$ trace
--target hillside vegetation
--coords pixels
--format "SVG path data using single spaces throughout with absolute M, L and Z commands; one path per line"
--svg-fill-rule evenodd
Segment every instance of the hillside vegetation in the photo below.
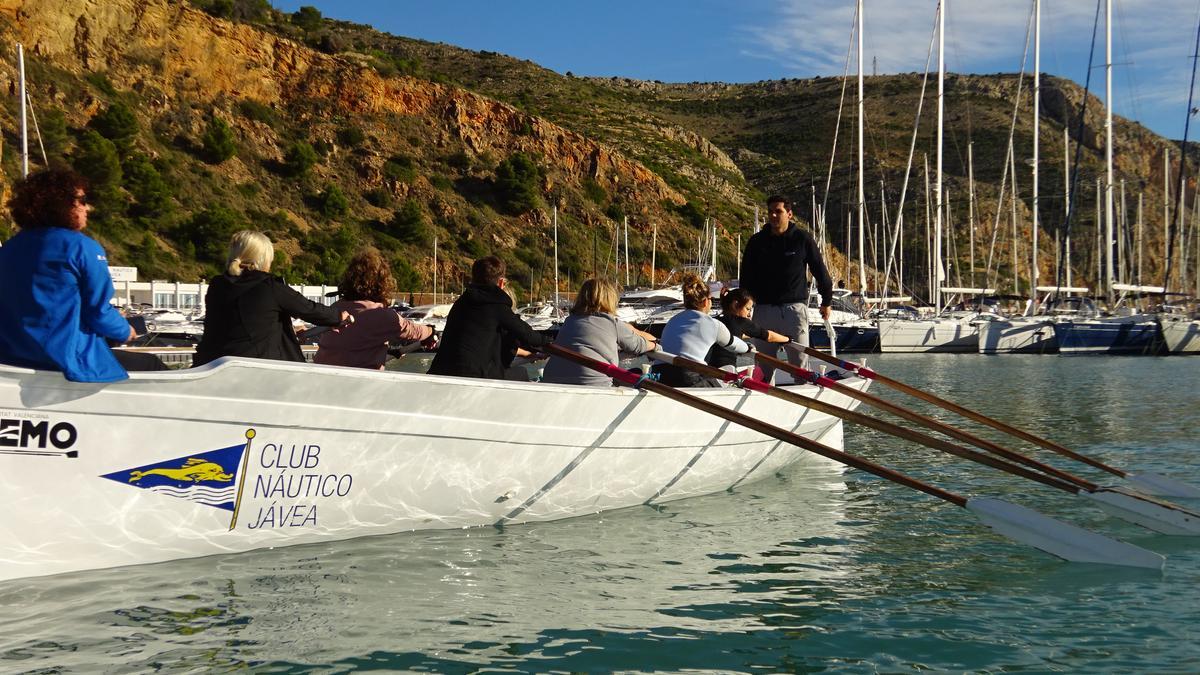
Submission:
M 442 286 L 456 291 L 472 259 L 492 251 L 505 257 L 521 298 L 552 292 L 552 213 L 557 206 L 562 287 L 592 273 L 612 275 L 618 223 L 630 218 L 629 255 L 639 282 L 649 280 L 650 232 L 658 227 L 657 274 L 695 257 L 696 237 L 707 217 L 719 223 L 721 276 L 735 276 L 736 240 L 752 233 L 754 206 L 769 192 L 794 197 L 799 217 L 809 218 L 813 196 L 826 204 L 832 246 L 845 247 L 847 213 L 853 208 L 852 116 L 844 117 L 828 193 L 824 190 L 843 83 L 832 77 L 735 85 L 712 83 L 671 84 L 562 75 L 519 59 L 383 34 L 366 26 L 330 21 L 311 8 L 284 15 L 259 0 L 208 0 L 192 3 L 163 0 L 0 0 L 0 34 L 26 45 L 30 94 L 48 161 L 70 163 L 89 176 L 97 199 L 91 231 L 107 245 L 113 264 L 137 265 L 143 278 L 195 279 L 217 273 L 229 234 L 242 226 L 263 229 L 277 244 L 276 270 L 292 282 L 335 283 L 353 250 L 370 243 L 387 253 L 405 292 L 431 289 L 435 238 Z M 952 76 L 947 83 L 946 184 L 954 232 L 952 280 L 968 266 L 967 143 L 973 144 L 977 222 L 975 259 L 984 261 L 990 248 L 1017 76 Z M 894 222 L 922 77 L 910 74 L 869 78 L 867 86 L 867 183 L 872 225 L 880 220 L 880 182 L 890 222 Z M 1146 193 L 1145 274 L 1161 276 L 1161 227 L 1162 153 L 1168 142 L 1123 119 L 1118 122 L 1118 170 L 1127 187 L 1126 211 L 1133 222 L 1139 191 Z M 1041 225 L 1043 241 L 1052 242 L 1063 221 L 1062 128 L 1075 125 L 1083 92 L 1069 81 L 1043 78 Z M 1094 276 L 1094 181 L 1103 160 L 1102 107 L 1092 98 L 1082 139 L 1081 196 L 1070 228 L 1075 238 L 1077 275 Z M 906 281 L 924 295 L 925 215 L 922 155 L 933 156 L 933 101 L 927 98 L 905 210 Z M 1031 108 L 1027 77 L 1016 137 L 1018 242 L 1029 239 Z M 6 187 L 18 173 L 15 95 L 0 110 L 6 152 L 0 160 Z M 997 283 L 1012 288 L 1010 203 L 1005 202 L 996 252 Z M 858 279 L 836 249 L 829 257 L 839 279 Z M 1028 247 L 1023 242 L 1016 277 L 1028 279 Z M 5 62 L 0 77 L 15 92 L 16 68 Z M 1053 280 L 1051 253 L 1042 258 L 1042 283 Z M 11 235 L 11 225 L 0 221 L 0 236 Z M 866 262 L 882 266 L 881 252 Z

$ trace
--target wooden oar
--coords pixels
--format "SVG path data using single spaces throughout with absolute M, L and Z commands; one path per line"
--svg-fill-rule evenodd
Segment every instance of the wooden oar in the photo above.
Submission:
M 1058 521 L 1030 509 L 992 498 L 968 498 L 923 482 L 860 457 L 833 448 L 727 408 L 716 403 L 667 386 L 636 372 L 590 358 L 552 343 L 544 348 L 549 353 L 579 364 L 635 387 L 645 389 L 789 444 L 922 492 L 974 512 L 982 522 L 1001 534 L 1068 561 L 1110 564 L 1155 569 L 1161 569 L 1165 559 L 1157 553 Z
M 1052 441 L 1035 435 L 932 394 L 893 379 L 864 366 L 843 360 L 809 347 L 804 347 L 804 351 L 809 355 L 855 373 L 865 378 L 872 379 L 892 388 L 951 411 L 967 418 L 1075 460 L 1116 475 L 1132 483 L 1145 492 L 1156 495 L 1192 498 L 1200 498 L 1200 489 L 1153 472 L 1130 473 L 1081 454 Z
M 659 350 L 648 354 L 651 358 L 734 384 L 834 416 L 1022 477 L 1093 501 L 1111 515 L 1161 533 L 1173 535 L 1200 535 L 1200 514 L 1172 504 L 1127 491 L 1100 487 L 1064 473 L 1065 478 L 1038 473 L 1024 467 L 968 449 L 938 438 L 826 402 L 811 398 L 733 373 Z M 767 357 L 763 359 L 771 366 L 793 370 L 799 375 L 807 375 L 814 383 L 856 397 L 865 393 L 778 360 Z M 1024 457 L 1018 453 L 1000 448 L 1002 456 Z M 1042 466 L 1033 460 L 1035 468 Z

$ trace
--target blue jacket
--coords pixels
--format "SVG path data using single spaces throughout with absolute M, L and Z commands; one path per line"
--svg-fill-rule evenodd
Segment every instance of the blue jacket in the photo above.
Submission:
M 0 363 L 23 367 L 62 371 L 68 380 L 84 382 L 106 382 L 126 379 L 127 375 L 112 353 L 104 338 L 124 341 L 129 335 L 129 324 L 109 302 L 114 292 L 104 249 L 95 241 L 80 232 L 56 227 L 24 229 L 0 247 Z

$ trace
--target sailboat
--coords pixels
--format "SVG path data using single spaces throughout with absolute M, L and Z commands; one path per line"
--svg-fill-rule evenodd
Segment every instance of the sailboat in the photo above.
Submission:
M 1161 347 L 1158 322 L 1155 315 L 1138 312 L 1123 304 L 1128 299 L 1146 294 L 1159 295 L 1165 294 L 1165 288 L 1117 283 L 1113 255 L 1114 229 L 1114 200 L 1112 82 L 1112 0 L 1106 0 L 1106 77 L 1105 124 L 1106 146 L 1105 220 L 1104 253 L 1107 297 L 1112 300 L 1116 292 L 1121 294 L 1111 308 L 1115 315 L 1095 318 L 1064 321 L 1053 325 L 1060 354 L 1155 354 Z

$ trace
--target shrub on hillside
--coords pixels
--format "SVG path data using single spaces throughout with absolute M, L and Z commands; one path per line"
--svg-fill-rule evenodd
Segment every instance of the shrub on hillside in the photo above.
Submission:
M 318 156 L 315 150 L 309 143 L 302 141 L 295 141 L 288 149 L 285 154 L 283 164 L 284 173 L 290 176 L 301 176 L 307 173 L 318 161 Z
M 345 215 L 349 212 L 349 201 L 341 189 L 335 184 L 327 184 L 324 189 L 317 198 L 317 210 L 326 218 L 332 219 L 339 218 Z
M 597 204 L 603 204 L 608 198 L 607 192 L 601 184 L 591 177 L 583 178 L 581 185 L 584 195 L 590 200 Z
M 238 109 L 241 115 L 248 119 L 264 123 L 273 128 L 277 128 L 280 124 L 280 119 L 276 112 L 268 105 L 250 99 L 246 99 L 239 102 Z
M 222 119 L 214 115 L 210 118 L 206 128 L 201 138 L 202 152 L 205 160 L 214 164 L 219 164 L 233 157 L 237 151 L 234 133 L 228 124 Z
M 290 16 L 290 22 L 306 32 L 311 31 L 321 26 L 323 17 L 320 11 L 316 8 L 312 6 L 302 6 Z
M 432 237 L 426 216 L 419 203 L 413 199 L 409 199 L 393 215 L 392 219 L 387 225 L 387 233 L 399 240 L 406 243 L 419 246 L 428 246 L 432 241 Z
M 338 142 L 350 148 L 356 148 L 362 145 L 366 140 L 366 134 L 360 127 L 354 126 L 346 126 L 338 130 L 337 134 Z
M 517 215 L 530 211 L 540 203 L 540 194 L 541 170 L 531 157 L 523 153 L 517 152 L 505 159 L 497 166 L 495 183 L 496 195 L 502 208 L 510 214 Z
M 176 231 L 176 239 L 188 245 L 188 250 L 194 250 L 196 259 L 200 262 L 208 264 L 216 269 L 222 269 L 224 265 L 230 238 L 234 232 L 246 227 L 240 215 L 224 206 L 210 205 L 179 225 Z
M 156 218 L 166 215 L 172 208 L 173 191 L 168 183 L 153 164 L 145 155 L 135 153 L 122 164 L 124 186 L 134 198 L 135 203 L 131 214 L 150 218 Z
M 68 132 L 68 128 L 65 116 L 61 110 L 56 108 L 51 108 L 43 113 L 39 120 L 39 129 L 42 143 L 48 155 L 61 155 L 67 148 L 70 138 Z
M 99 134 L 113 142 L 121 152 L 129 151 L 138 132 L 138 123 L 131 109 L 126 105 L 118 101 L 110 105 L 107 109 L 93 117 L 89 123 L 90 127 L 96 130 Z
M 416 166 L 414 161 L 411 157 L 404 155 L 395 155 L 387 160 L 382 169 L 383 174 L 387 177 L 401 182 L 410 183 L 414 181 L 416 177 Z
M 117 211 L 121 200 L 119 190 L 123 176 L 122 169 L 116 145 L 93 129 L 85 130 L 80 137 L 72 163 L 76 170 L 88 179 L 90 185 L 89 192 L 99 211 L 98 215 L 104 217 L 106 211 Z
M 390 206 L 392 202 L 392 195 L 390 191 L 384 188 L 375 188 L 365 191 L 363 194 L 364 199 L 372 205 L 381 208 L 386 208 Z

